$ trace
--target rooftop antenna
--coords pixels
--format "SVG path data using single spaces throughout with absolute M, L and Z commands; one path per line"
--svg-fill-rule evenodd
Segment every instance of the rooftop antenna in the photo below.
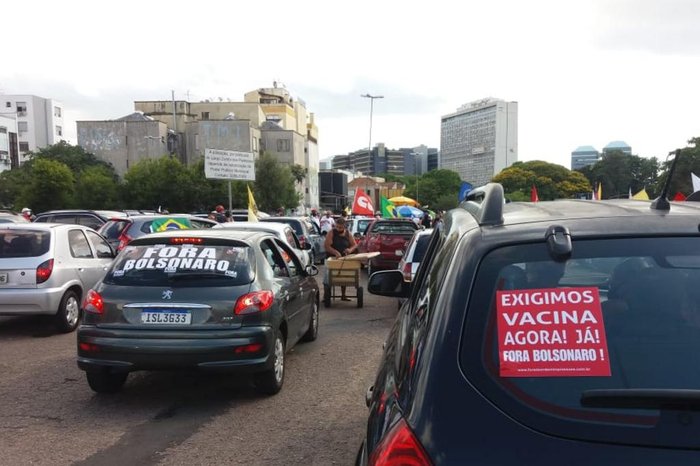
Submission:
M 668 175 L 663 187 L 661 194 L 650 204 L 650 209 L 655 210 L 670 211 L 670 204 L 667 198 L 667 195 L 670 188 L 670 184 L 674 173 L 677 162 L 680 156 L 681 150 L 677 148 L 675 151 L 671 151 L 667 157 L 667 161 L 671 155 L 675 154 L 675 157 L 670 168 Z

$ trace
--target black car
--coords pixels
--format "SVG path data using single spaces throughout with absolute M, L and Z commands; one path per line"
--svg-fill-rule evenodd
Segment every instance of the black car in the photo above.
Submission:
M 134 240 L 117 257 L 102 281 L 86 294 L 83 304 L 84 319 L 78 330 L 78 366 L 86 372 L 89 387 L 98 392 L 111 392 L 121 389 L 129 372 L 141 370 L 192 369 L 252 374 L 260 393 L 273 394 L 280 390 L 284 381 L 285 353 L 298 342 L 315 340 L 318 332 L 319 291 L 314 277 L 319 271 L 311 265 L 304 269 L 295 254 L 286 244 L 267 233 L 224 230 L 190 230 L 159 233 Z
M 700 464 L 700 424 L 697 420 L 700 396 L 700 205 L 688 202 L 667 204 L 664 196 L 654 203 L 631 200 L 601 201 L 570 200 L 505 204 L 501 185 L 491 184 L 471 192 L 468 201 L 448 214 L 442 228 L 435 229 L 414 283 L 405 283 L 400 271 L 379 272 L 370 277 L 369 292 L 382 295 L 407 298 L 389 335 L 374 386 L 368 390 L 369 421 L 357 463 L 364 465 L 411 464 L 415 465 L 524 464 L 543 465 Z
M 126 213 L 117 211 L 95 210 L 55 210 L 39 213 L 33 221 L 43 223 L 79 224 L 97 230 L 111 218 L 125 218 L 129 216 Z

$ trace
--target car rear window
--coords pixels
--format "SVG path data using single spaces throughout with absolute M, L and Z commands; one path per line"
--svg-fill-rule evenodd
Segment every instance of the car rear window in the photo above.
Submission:
M 105 277 L 104 283 L 127 286 L 205 287 L 243 285 L 251 282 L 254 277 L 254 256 L 251 248 L 243 243 L 218 241 L 199 244 L 147 244 L 129 245 L 120 253 Z
M 151 233 L 172 230 L 192 229 L 193 227 L 188 218 L 184 217 L 169 217 L 165 218 L 158 218 L 146 221 L 141 226 L 140 231 L 147 234 Z
M 509 246 L 492 251 L 483 260 L 479 268 L 469 303 L 460 361 L 466 375 L 493 402 L 523 424 L 554 435 L 599 441 L 687 448 L 700 448 L 697 426 L 685 435 L 678 435 L 678 424 L 667 416 L 670 412 L 696 409 L 699 403 L 683 401 L 684 390 L 696 390 L 700 383 L 700 365 L 694 363 L 700 348 L 700 238 L 641 238 L 637 239 L 574 241 L 572 258 L 564 262 L 552 261 L 544 244 Z
M 368 226 L 373 220 L 371 219 L 367 219 L 365 220 L 356 220 L 358 223 L 356 231 L 363 234 L 366 230 Z
M 126 227 L 132 222 L 128 220 L 115 219 L 107 221 L 100 229 L 99 233 L 104 237 L 108 239 L 118 239 L 126 228 Z
M 269 220 L 261 219 L 261 221 L 265 221 L 285 223 L 291 226 L 298 237 L 304 236 L 304 231 L 300 221 L 287 219 L 288 220 L 281 219 L 277 219 L 273 217 Z
M 417 226 L 411 222 L 376 222 L 372 227 L 371 233 L 401 234 L 413 234 L 417 230 Z
M 420 263 L 430 242 L 430 235 L 424 234 L 417 238 L 411 262 Z
M 37 257 L 45 254 L 49 251 L 50 243 L 50 232 L 46 231 L 30 230 L 0 229 L 0 258 L 8 258 Z

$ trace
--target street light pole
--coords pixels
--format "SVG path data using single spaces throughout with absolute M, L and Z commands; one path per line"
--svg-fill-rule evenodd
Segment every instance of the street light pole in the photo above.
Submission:
M 368 156 L 368 162 L 371 157 L 371 153 L 372 133 L 373 109 L 373 103 L 375 99 L 382 99 L 385 97 L 381 95 L 373 95 L 369 94 L 362 94 L 361 97 L 370 99 L 370 114 L 369 133 Z

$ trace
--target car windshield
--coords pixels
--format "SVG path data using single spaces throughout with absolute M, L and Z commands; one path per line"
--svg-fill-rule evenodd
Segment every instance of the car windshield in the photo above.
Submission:
M 47 231 L 30 230 L 0 229 L 0 258 L 10 258 L 33 257 L 41 256 L 49 251 L 51 233 Z
M 700 350 L 700 256 L 700 240 L 693 238 L 654 239 L 600 240 L 574 243 L 572 258 L 565 262 L 552 261 L 543 245 L 514 246 L 498 249 L 487 255 L 480 268 L 469 309 L 491 309 L 486 319 L 472 319 L 465 330 L 462 363 L 467 373 L 478 366 L 488 380 L 484 386 L 505 409 L 515 402 L 550 418 L 568 419 L 573 423 L 593 423 L 662 427 L 660 409 L 688 402 L 672 398 L 683 390 L 696 390 L 700 383 L 700 367 L 688 363 Z M 663 430 L 642 436 L 648 444 L 676 445 L 673 434 Z M 641 397 L 645 390 L 668 390 L 663 397 Z M 484 342 L 483 346 L 465 343 L 472 337 Z M 612 390 L 613 394 L 602 398 L 600 390 Z M 588 429 L 586 436 L 596 436 L 596 429 Z M 613 440 L 616 433 L 599 431 Z M 533 416 L 527 422 L 538 422 Z
M 109 284 L 129 286 L 178 286 L 182 287 L 217 286 L 231 286 L 248 284 L 254 279 L 254 256 L 251 248 L 242 243 L 230 243 L 228 244 L 144 244 L 127 246 L 119 255 L 105 277 L 104 282 Z

